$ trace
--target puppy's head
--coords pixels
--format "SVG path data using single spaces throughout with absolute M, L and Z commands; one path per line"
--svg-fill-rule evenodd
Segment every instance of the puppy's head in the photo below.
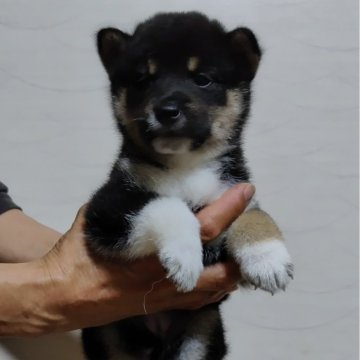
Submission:
M 261 57 L 261 51 L 254 35 L 248 28 L 238 28 L 228 33 L 217 21 L 212 21 L 198 13 L 171 13 L 157 15 L 138 26 L 132 36 L 114 28 L 108 28 L 100 30 L 97 37 L 99 55 L 110 79 L 114 113 L 124 137 L 149 154 L 172 156 L 218 146 L 230 140 L 241 126 L 244 116 L 240 116 L 248 111 L 248 103 L 244 100 L 249 89 L 249 84 L 254 77 Z

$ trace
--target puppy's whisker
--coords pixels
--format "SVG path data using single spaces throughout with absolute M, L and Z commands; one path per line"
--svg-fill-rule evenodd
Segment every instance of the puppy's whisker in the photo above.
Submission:
M 146 119 L 146 117 L 137 117 L 132 119 L 135 121 L 145 121 Z

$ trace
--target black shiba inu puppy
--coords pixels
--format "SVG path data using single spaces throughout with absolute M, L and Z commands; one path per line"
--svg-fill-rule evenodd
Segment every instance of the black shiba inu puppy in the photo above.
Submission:
M 241 27 L 227 33 L 219 22 L 210 20 L 202 14 L 192 12 L 160 14 L 138 25 L 132 36 L 111 27 L 101 30 L 97 37 L 98 52 L 110 79 L 113 111 L 119 130 L 123 137 L 121 149 L 108 180 L 94 195 L 87 209 L 85 229 L 89 251 L 112 260 L 129 260 L 156 253 L 168 274 L 180 291 L 188 291 L 194 288 L 203 266 L 229 255 L 237 261 L 246 280 L 255 286 L 272 293 L 285 288 L 292 276 L 293 266 L 279 230 L 271 218 L 253 201 L 244 213 L 233 223 L 224 236 L 203 248 L 201 244 L 199 224 L 193 212 L 218 198 L 226 189 L 237 183 L 250 181 L 241 146 L 241 135 L 249 113 L 251 96 L 250 85 L 255 75 L 261 56 L 261 51 L 253 31 Z M 172 311 L 150 317 L 145 315 L 121 321 L 103 327 L 84 329 L 83 334 L 84 347 L 88 360 L 222 360 L 226 353 L 222 323 L 218 308 L 219 303 L 196 311 Z M 165 320 L 169 325 L 164 333 L 148 323 Z

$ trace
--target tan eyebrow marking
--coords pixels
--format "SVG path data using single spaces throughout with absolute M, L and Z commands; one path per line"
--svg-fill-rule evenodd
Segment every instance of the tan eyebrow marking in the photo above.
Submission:
M 148 70 L 150 75 L 154 75 L 157 71 L 157 66 L 156 62 L 153 59 L 149 59 L 148 62 Z
M 188 70 L 193 72 L 194 71 L 196 70 L 199 64 L 199 58 L 194 56 L 193 57 L 189 57 L 187 64 Z

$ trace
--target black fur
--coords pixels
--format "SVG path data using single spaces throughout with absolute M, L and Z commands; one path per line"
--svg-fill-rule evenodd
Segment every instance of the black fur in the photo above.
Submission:
M 141 186 L 120 162 L 124 160 L 133 164 L 150 166 L 165 171 L 171 171 L 167 156 L 157 154 L 152 147 L 152 141 L 159 136 L 187 137 L 192 139 L 191 152 L 207 144 L 212 135 L 212 115 L 208 109 L 212 107 L 227 108 L 227 91 L 234 90 L 241 96 L 242 109 L 232 127 L 230 136 L 223 140 L 227 142 L 226 151 L 220 152 L 215 160 L 221 165 L 221 180 L 230 184 L 249 180 L 249 174 L 239 141 L 250 110 L 250 82 L 254 76 L 262 53 L 253 33 L 244 27 L 227 33 L 219 22 L 210 20 L 203 15 L 193 12 L 160 14 L 140 24 L 132 36 L 112 28 L 100 30 L 97 39 L 99 54 L 110 79 L 112 99 L 118 127 L 124 138 L 121 151 L 107 182 L 93 196 L 87 209 L 85 229 L 89 248 L 93 253 L 111 259 L 117 258 L 127 250 L 132 218 L 148 203 L 160 195 Z M 221 360 L 226 353 L 223 327 L 218 309 L 218 303 L 197 311 L 173 311 L 166 314 L 172 318 L 172 325 L 165 335 L 155 334 L 147 328 L 145 315 L 113 323 L 110 327 L 117 335 L 118 343 L 111 344 L 136 359 L 159 360 L 178 360 L 180 346 L 186 337 L 191 336 L 190 328 L 201 316 L 215 312 L 218 316 L 208 335 L 209 340 L 206 355 L 202 360 Z M 146 108 L 151 102 L 154 106 L 165 101 L 175 103 L 184 125 L 180 129 L 163 127 L 156 130 L 149 128 L 146 121 Z M 83 339 L 86 357 L 90 360 L 107 360 L 110 356 L 101 327 L 83 330 Z M 226 259 L 226 254 L 221 244 L 218 248 L 204 248 L 204 264 L 208 265 Z M 186 63 L 191 55 L 201 58 L 196 74 L 188 71 Z M 210 86 L 200 87 L 196 77 L 200 73 L 210 77 Z M 149 59 L 155 59 L 158 68 L 155 74 L 149 74 L 147 67 Z M 126 89 L 125 109 L 117 110 L 118 101 Z M 135 119 L 137 124 L 129 126 L 124 117 Z
M 97 254 L 101 254 L 109 257 L 116 256 L 116 249 L 120 249 L 125 248 L 130 229 L 130 219 L 126 216 L 137 212 L 150 200 L 155 197 L 155 195 L 137 186 L 126 178 L 129 176 L 123 171 L 114 168 L 107 183 L 96 192 L 88 206 L 86 216 L 86 234 L 90 240 L 88 243 L 89 248 Z

